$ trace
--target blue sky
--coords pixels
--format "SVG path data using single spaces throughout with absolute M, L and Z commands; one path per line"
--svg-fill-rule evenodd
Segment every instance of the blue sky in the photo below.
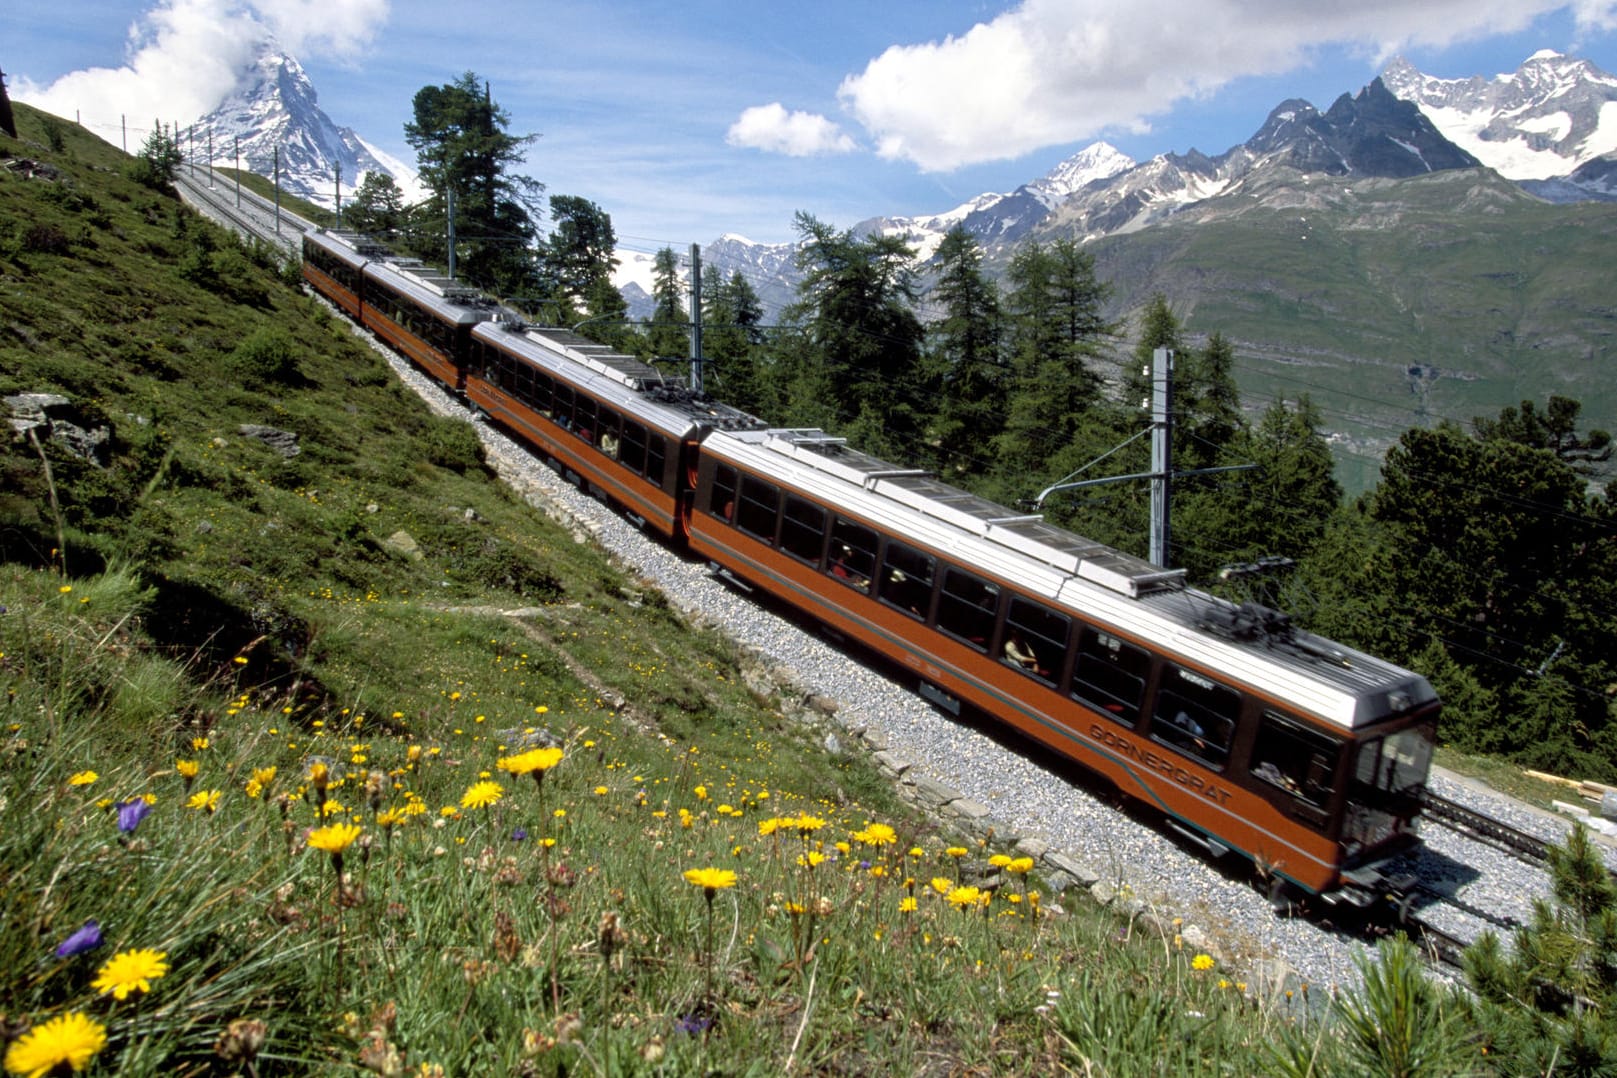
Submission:
M 789 240 L 799 209 L 841 228 L 875 215 L 940 213 L 983 191 L 1009 191 L 1099 138 L 1137 159 L 1193 147 L 1214 155 L 1249 137 L 1282 99 L 1303 97 L 1321 108 L 1367 84 L 1390 56 L 1401 53 L 1430 76 L 1460 77 L 1510 72 L 1539 48 L 1555 48 L 1617 73 L 1617 0 L 1218 0 L 1022 0 L 906 0 L 736 4 L 705 0 L 666 3 L 466 1 L 449 5 L 363 0 L 71 0 L 65 6 L 17 5 L 0 22 L 8 47 L 1 58 L 13 96 L 85 122 L 116 143 L 120 112 L 144 127 L 154 115 L 183 124 L 212 108 L 231 88 L 253 46 L 271 31 L 303 62 L 331 119 L 408 163 L 414 157 L 402 135 L 416 90 L 472 70 L 489 82 L 515 133 L 536 133 L 526 171 L 554 194 L 582 195 L 609 211 L 623 246 L 636 251 L 704 243 L 731 232 L 765 243 Z

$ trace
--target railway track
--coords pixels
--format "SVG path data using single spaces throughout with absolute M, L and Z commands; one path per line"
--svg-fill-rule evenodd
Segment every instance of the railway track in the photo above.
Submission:
M 1485 815 L 1433 792 L 1429 789 L 1423 794 L 1422 816 L 1432 822 L 1507 853 L 1529 864 L 1546 865 L 1549 858 L 1549 843 L 1533 835 Z
M 175 178 L 175 184 L 185 201 L 215 220 L 249 237 L 280 248 L 294 256 L 300 254 L 301 238 L 304 232 L 316 226 L 282 207 L 278 214 L 273 202 L 246 189 L 237 189 L 233 183 L 216 180 L 211 187 L 208 177 L 195 175 L 187 168 L 182 168 Z

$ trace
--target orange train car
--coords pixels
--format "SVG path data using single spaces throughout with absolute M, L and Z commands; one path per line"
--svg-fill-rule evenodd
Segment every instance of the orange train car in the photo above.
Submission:
M 1362 906 L 1411 886 L 1393 866 L 1413 846 L 1440 705 L 1430 685 L 1418 675 L 1285 625 L 1273 612 L 1242 608 L 1185 586 L 1182 571 L 1168 571 L 949 486 L 930 475 L 871 458 L 818 431 L 768 430 L 713 434 L 704 440 L 690 535 L 691 550 L 915 674 L 933 700 L 957 708 L 962 701 L 1107 778 L 1214 854 L 1237 852 L 1269 872 L 1277 902 L 1309 894 Z
M 1420 676 L 1292 627 L 1276 612 L 1235 605 L 1185 586 L 1185 577 L 944 484 L 927 473 L 877 460 L 820 431 L 776 430 L 639 362 L 564 330 L 539 328 L 354 236 L 322 232 L 305 238 L 305 279 L 320 292 L 577 482 L 620 506 L 633 520 L 915 674 L 924 694 L 957 713 L 965 703 L 1101 775 L 1215 855 L 1236 852 L 1264 868 L 1277 904 L 1308 894 L 1359 905 L 1405 893 L 1414 882 L 1395 867 L 1414 844 L 1440 703 Z

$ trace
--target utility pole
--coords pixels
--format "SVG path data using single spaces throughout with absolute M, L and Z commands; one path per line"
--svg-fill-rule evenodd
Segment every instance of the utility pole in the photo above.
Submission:
M 690 345 L 690 387 L 697 392 L 703 391 L 702 347 L 701 264 L 699 244 L 692 243 L 690 249 L 691 271 L 690 296 L 691 322 Z
M 340 197 L 342 168 L 340 160 L 334 163 L 335 203 L 335 226 L 341 228 L 341 204 Z
M 456 243 L 454 225 L 454 200 L 452 183 L 446 182 L 446 207 L 447 229 L 448 273 L 451 280 L 455 278 L 456 268 Z
M 1174 353 L 1171 349 L 1159 348 L 1154 350 L 1152 362 L 1152 437 L 1149 560 L 1159 567 L 1168 568 L 1170 532 L 1170 502 L 1172 471 L 1172 376 Z
M 1149 472 L 1077 481 L 1072 481 L 1074 477 L 1145 435 L 1147 430 L 1140 431 L 1040 493 L 1034 503 L 1037 508 L 1054 492 L 1143 479 L 1151 480 L 1151 517 L 1149 527 L 1149 561 L 1164 569 L 1169 569 L 1171 481 L 1176 477 L 1204 475 L 1257 469 L 1257 464 L 1219 466 L 1176 472 L 1172 466 L 1172 350 L 1158 348 L 1154 351 L 1152 366 L 1152 423 L 1148 429 L 1152 437 L 1152 466 Z
M 280 233 L 280 213 L 281 209 L 280 200 L 278 144 L 273 147 L 273 173 L 275 204 L 275 230 Z

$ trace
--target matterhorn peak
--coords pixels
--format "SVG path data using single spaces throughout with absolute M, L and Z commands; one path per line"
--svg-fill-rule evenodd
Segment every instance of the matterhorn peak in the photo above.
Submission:
M 419 182 L 410 168 L 364 142 L 351 128 L 338 127 L 319 106 L 317 93 L 298 60 L 284 50 L 275 39 L 267 36 L 241 75 L 237 87 L 216 109 L 196 122 L 187 136 L 198 155 L 221 167 L 240 166 L 256 174 L 279 181 L 282 189 L 329 208 L 340 194 L 345 202 L 367 173 L 380 172 L 393 176 L 409 201 L 419 197 Z

